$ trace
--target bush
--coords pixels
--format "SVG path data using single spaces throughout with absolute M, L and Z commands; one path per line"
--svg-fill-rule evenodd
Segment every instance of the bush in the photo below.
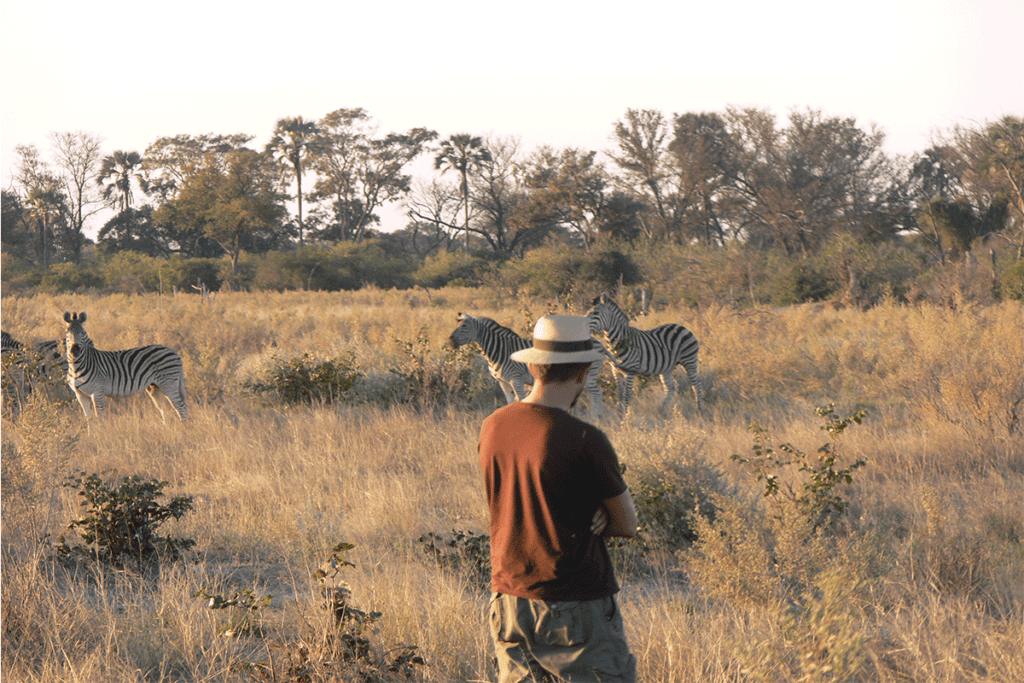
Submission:
M 15 290 L 30 290 L 38 286 L 41 278 L 38 268 L 32 263 L 5 252 L 0 255 L 0 279 L 3 283 L 4 295 L 8 294 Z
M 389 255 L 377 244 L 371 241 L 360 243 L 342 243 L 328 249 L 312 246 L 288 252 L 272 252 L 258 260 L 252 282 L 254 288 L 279 291 L 290 290 L 325 291 L 357 290 L 368 284 L 373 284 L 381 288 L 404 288 L 411 284 L 410 274 L 414 266 L 406 259 Z
M 169 482 L 156 480 L 144 480 L 135 475 L 122 478 L 116 485 L 106 483 L 99 474 L 79 474 L 70 477 L 65 486 L 77 489 L 85 515 L 67 525 L 69 530 L 77 530 L 87 547 L 69 545 L 62 535 L 57 551 L 60 556 L 85 555 L 121 567 L 128 559 L 135 559 L 141 568 L 142 562 L 160 557 L 176 559 L 196 543 L 192 540 L 157 536 L 157 530 L 169 519 L 179 519 L 193 509 L 192 496 L 176 496 L 166 505 L 157 504 Z
M 106 281 L 93 262 L 85 262 L 80 264 L 64 263 L 55 264 L 40 278 L 39 287 L 42 291 L 55 294 L 70 292 L 79 293 L 89 289 L 99 289 L 105 286 Z
M 1015 261 L 1003 271 L 1000 280 L 1001 295 L 1005 298 L 1020 301 L 1024 301 L 1024 261 Z
M 863 458 L 837 470 L 839 439 L 845 429 L 863 418 L 863 411 L 842 419 L 837 416 L 832 405 L 814 410 L 826 423 L 820 428 L 830 434 L 830 440 L 819 449 L 817 461 L 786 443 L 774 448 L 763 429 L 754 424 L 751 428 L 755 441 L 749 459 L 734 454 L 733 459 L 748 466 L 763 489 L 762 499 L 772 504 L 771 509 L 767 511 L 738 499 L 720 495 L 715 498 L 716 514 L 714 519 L 702 514 L 695 520 L 698 540 L 688 557 L 688 568 L 694 580 L 713 596 L 738 603 L 765 606 L 780 602 L 800 607 L 820 592 L 821 584 L 834 571 L 849 571 L 852 580 L 862 578 L 860 570 L 851 558 L 864 556 L 871 539 L 844 538 L 835 524 L 849 506 L 838 487 L 852 482 L 852 473 L 864 464 Z M 848 558 L 840 557 L 845 552 L 854 553 Z
M 753 455 L 748 458 L 733 454 L 732 459 L 750 466 L 758 481 L 764 485 L 764 497 L 774 503 L 778 511 L 777 518 L 781 519 L 794 510 L 804 517 L 814 530 L 831 527 L 847 509 L 848 503 L 840 494 L 839 486 L 851 484 L 854 471 L 865 465 L 866 461 L 861 458 L 842 468 L 837 468 L 839 438 L 852 423 L 860 424 L 868 411 L 861 410 L 846 418 L 838 418 L 833 405 L 815 408 L 815 414 L 826 420 L 821 429 L 829 433 L 831 440 L 819 448 L 816 460 L 788 443 L 781 444 L 777 450 L 773 447 L 765 429 L 755 424 L 749 428 L 754 436 Z M 792 471 L 793 467 L 799 479 L 798 488 L 787 482 L 782 472 Z
M 116 292 L 134 294 L 145 292 L 160 291 L 160 268 L 166 262 L 137 252 L 124 251 L 116 254 L 102 267 L 104 279 L 108 288 Z
M 342 357 L 320 361 L 316 360 L 307 353 L 283 363 L 279 362 L 269 370 L 267 379 L 263 381 L 247 381 L 244 387 L 258 394 L 272 394 L 287 404 L 328 404 L 350 400 L 352 389 L 362 376 L 356 368 L 353 354 Z
M 424 554 L 437 565 L 465 576 L 472 585 L 482 590 L 487 590 L 491 581 L 490 536 L 485 534 L 476 534 L 472 531 L 453 529 L 449 536 L 429 532 L 419 537 L 418 541 Z
M 494 384 L 487 372 L 478 367 L 479 356 L 475 344 L 463 346 L 457 349 L 443 348 L 440 354 L 433 350 L 424 327 L 419 332 L 415 340 L 394 339 L 405 351 L 406 361 L 389 369 L 392 380 L 393 399 L 400 403 L 412 403 L 421 407 L 440 408 L 457 404 L 463 408 L 485 408 L 493 406 Z
M 193 286 L 197 286 L 201 282 L 208 290 L 215 291 L 221 288 L 222 280 L 220 271 L 223 259 L 197 258 L 187 258 L 179 256 L 174 256 L 167 262 L 161 265 L 159 270 L 162 284 L 162 288 L 165 293 L 173 288 L 183 292 L 194 292 Z
M 635 502 L 639 523 L 638 541 L 646 551 L 666 551 L 673 554 L 690 546 L 697 538 L 694 515 L 698 514 L 713 519 L 715 511 L 711 498 L 716 491 L 723 490 L 718 473 L 702 461 L 687 462 L 678 460 L 645 465 L 626 470 L 625 475 Z
M 455 252 L 440 252 L 436 254 L 427 256 L 423 263 L 411 276 L 412 281 L 418 285 L 427 288 L 441 288 L 450 284 L 454 286 L 479 286 L 481 273 L 488 266 L 488 261 L 478 256 L 467 254 L 464 250 Z
M 570 245 L 562 244 L 552 244 L 528 252 L 522 259 L 511 259 L 496 269 L 488 280 L 495 291 L 514 294 L 521 291 L 529 295 L 542 298 L 562 300 L 585 310 L 594 296 L 602 291 L 615 290 L 620 283 L 624 285 L 638 284 L 644 280 L 640 267 L 630 255 L 611 247 L 600 248 L 588 253 Z
M 818 270 L 811 263 L 779 259 L 775 267 L 770 268 L 767 280 L 759 283 L 755 288 L 758 300 L 779 307 L 801 303 L 828 299 L 838 290 L 836 285 L 830 281 L 828 276 Z
M 267 648 L 281 650 L 280 656 L 271 655 L 268 661 L 242 661 L 235 667 L 246 674 L 246 678 L 258 682 L 307 683 L 314 681 L 362 681 L 369 683 L 418 680 L 419 668 L 427 665 L 415 645 L 381 643 L 376 636 L 381 631 L 376 624 L 384 615 L 379 612 L 368 612 L 354 606 L 349 582 L 339 579 L 341 570 L 355 565 L 346 559 L 346 553 L 356 546 L 342 542 L 335 546 L 330 555 L 313 574 L 323 591 L 324 607 L 333 613 L 333 624 L 327 629 L 313 627 L 304 639 L 279 642 Z M 256 603 L 254 594 L 242 594 L 241 606 L 251 609 L 270 602 Z M 212 609 L 227 607 L 233 601 L 213 596 L 210 605 Z

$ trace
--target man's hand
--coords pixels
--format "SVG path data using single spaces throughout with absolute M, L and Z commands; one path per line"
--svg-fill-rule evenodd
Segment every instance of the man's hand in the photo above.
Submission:
M 604 505 L 600 505 L 595 512 L 592 520 L 591 531 L 594 535 L 601 536 L 608 524 L 608 514 Z

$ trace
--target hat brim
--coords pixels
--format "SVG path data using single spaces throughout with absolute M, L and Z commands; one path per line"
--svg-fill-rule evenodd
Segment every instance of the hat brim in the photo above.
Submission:
M 546 365 L 576 363 L 591 363 L 605 360 L 606 356 L 600 350 L 594 349 L 576 352 L 568 352 L 546 351 L 530 347 L 511 354 L 511 360 L 523 363 L 531 363 L 541 365 Z

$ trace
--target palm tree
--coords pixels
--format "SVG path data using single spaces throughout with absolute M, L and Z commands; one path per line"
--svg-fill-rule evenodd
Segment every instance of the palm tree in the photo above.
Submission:
M 302 209 L 302 189 L 303 161 L 314 146 L 314 141 L 318 130 L 316 122 L 304 120 L 301 116 L 298 117 L 288 117 L 278 120 L 272 138 L 266 147 L 266 152 L 276 159 L 285 173 L 294 175 L 297 185 L 299 236 L 300 245 L 304 243 L 304 229 Z
M 38 245 L 43 272 L 49 268 L 49 233 L 53 233 L 56 220 L 65 209 L 65 196 L 54 186 L 47 188 L 40 187 L 31 189 L 27 195 L 26 206 L 29 214 L 38 226 Z
M 144 191 L 147 191 L 139 174 L 142 163 L 142 156 L 136 152 L 115 151 L 114 153 L 103 158 L 97 177 L 97 182 L 103 189 L 103 198 L 120 212 L 130 209 L 133 200 L 132 185 L 133 178 Z
M 441 143 L 441 148 L 435 159 L 435 170 L 444 170 L 452 169 L 458 172 L 461 178 L 460 189 L 460 196 L 463 202 L 466 243 L 466 249 L 469 250 L 469 203 L 468 178 L 470 165 L 477 166 L 492 160 L 491 154 L 483 145 L 482 138 L 465 134 L 454 134 Z

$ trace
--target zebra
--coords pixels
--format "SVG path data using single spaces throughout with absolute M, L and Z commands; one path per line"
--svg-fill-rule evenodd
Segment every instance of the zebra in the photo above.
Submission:
M 66 363 L 63 350 L 63 340 L 50 340 L 22 343 L 7 332 L 0 330 L 2 337 L 2 353 L 13 358 L 13 362 L 28 364 L 38 375 L 48 375 L 53 365 L 58 365 L 66 372 Z
M 121 351 L 104 351 L 96 349 L 83 326 L 86 320 L 86 313 L 73 314 L 64 312 L 68 368 L 66 380 L 79 402 L 88 420 L 93 414 L 102 415 L 105 409 L 105 395 L 123 396 L 134 395 L 145 389 L 164 420 L 166 416 L 157 398 L 164 395 L 182 421 L 187 420 L 187 413 L 183 364 L 178 353 L 166 346 L 150 345 Z
M 517 351 L 531 346 L 531 342 L 493 320 L 485 317 L 477 317 L 464 313 L 458 313 L 459 325 L 448 338 L 448 347 L 456 349 L 468 343 L 475 342 L 480 346 L 488 363 L 490 374 L 499 382 L 508 403 L 524 399 L 528 392 L 527 387 L 533 386 L 533 378 L 525 364 L 511 360 L 510 356 Z M 603 363 L 597 362 L 592 364 L 586 378 L 585 386 L 590 398 L 590 416 L 593 420 L 603 413 L 601 389 L 597 381 Z M 595 339 L 595 345 L 600 346 Z
M 2 353 L 18 353 L 23 349 L 24 345 L 10 334 L 8 332 L 0 330 L 0 342 L 2 342 Z
M 66 375 L 66 363 L 62 350 L 63 342 L 51 340 L 23 343 L 7 332 L 0 330 L 2 338 L 3 369 L 5 373 L 11 371 L 10 375 L 4 377 L 3 382 L 4 405 L 21 406 L 34 389 L 57 379 L 54 368 L 60 368 L 60 378 Z
M 676 366 L 681 364 L 685 370 L 696 397 L 698 414 L 703 412 L 703 389 L 697 372 L 699 344 L 694 335 L 684 326 L 677 324 L 664 324 L 648 330 L 640 330 L 630 326 L 628 317 L 614 302 L 606 292 L 593 300 L 593 306 L 588 314 L 592 334 L 603 335 L 604 343 L 613 359 L 613 370 L 617 381 L 620 404 L 623 410 L 628 409 L 635 375 L 660 376 L 666 395 L 661 409 L 667 408 L 675 397 L 676 383 L 673 372 Z

